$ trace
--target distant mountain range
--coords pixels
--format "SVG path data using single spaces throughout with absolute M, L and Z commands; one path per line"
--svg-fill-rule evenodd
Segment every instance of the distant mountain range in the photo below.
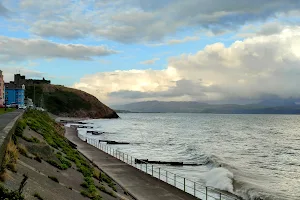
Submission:
M 120 110 L 122 112 L 145 112 L 150 113 L 154 112 L 169 113 L 203 113 L 236 114 L 300 114 L 300 105 L 295 104 L 295 101 L 289 100 L 272 100 L 268 101 L 263 101 L 259 103 L 255 104 L 242 105 L 234 104 L 211 104 L 199 102 L 195 102 L 189 101 L 190 102 L 179 101 L 168 101 L 170 102 L 163 101 L 148 101 L 132 103 L 123 105 L 117 105 L 112 107 L 116 110 Z

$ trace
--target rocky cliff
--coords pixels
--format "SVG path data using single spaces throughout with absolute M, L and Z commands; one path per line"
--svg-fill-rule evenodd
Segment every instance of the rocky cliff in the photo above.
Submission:
M 45 108 L 51 113 L 60 116 L 64 117 L 97 118 L 119 118 L 115 111 L 99 101 L 97 98 L 85 92 L 75 89 L 57 85 L 46 84 L 42 85 L 30 86 L 26 87 L 26 97 L 32 98 L 36 106 Z

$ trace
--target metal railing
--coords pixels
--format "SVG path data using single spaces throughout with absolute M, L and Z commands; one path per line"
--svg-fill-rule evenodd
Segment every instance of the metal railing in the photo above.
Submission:
M 200 199 L 211 200 L 237 200 L 241 199 L 231 194 L 222 191 L 202 184 L 188 179 L 171 172 L 163 169 L 155 165 L 150 164 L 142 160 L 133 157 L 129 155 L 118 150 L 112 148 L 106 144 L 100 143 L 98 139 L 91 138 L 78 134 L 78 137 L 82 140 L 95 147 L 120 160 L 148 174 L 175 187 Z

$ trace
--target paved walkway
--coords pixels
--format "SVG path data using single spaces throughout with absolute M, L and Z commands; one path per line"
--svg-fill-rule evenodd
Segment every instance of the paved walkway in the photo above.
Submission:
M 66 127 L 66 133 L 65 135 L 69 140 L 77 145 L 77 149 L 85 156 L 91 160 L 100 168 L 138 200 L 193 200 L 198 199 L 180 190 L 141 171 L 127 164 L 84 142 L 77 137 L 75 129 Z
M 0 115 L 0 131 L 4 129 L 8 124 L 22 112 L 24 111 L 22 110 L 15 110 L 17 111 L 10 112 L 3 114 Z

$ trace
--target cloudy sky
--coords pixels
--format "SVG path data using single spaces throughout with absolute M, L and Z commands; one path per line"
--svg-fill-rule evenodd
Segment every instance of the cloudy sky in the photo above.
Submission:
M 300 98 L 300 1 L 296 0 L 142 0 L 52 0 L 45 1 L 35 0 L 0 0 L 0 67 L 4 72 L 6 81 L 11 80 L 14 73 L 19 72 L 33 78 L 46 77 L 55 83 L 87 91 L 109 105 L 148 100 L 201 101 L 215 103 L 229 102 L 236 103 L 254 102 L 266 99 Z

